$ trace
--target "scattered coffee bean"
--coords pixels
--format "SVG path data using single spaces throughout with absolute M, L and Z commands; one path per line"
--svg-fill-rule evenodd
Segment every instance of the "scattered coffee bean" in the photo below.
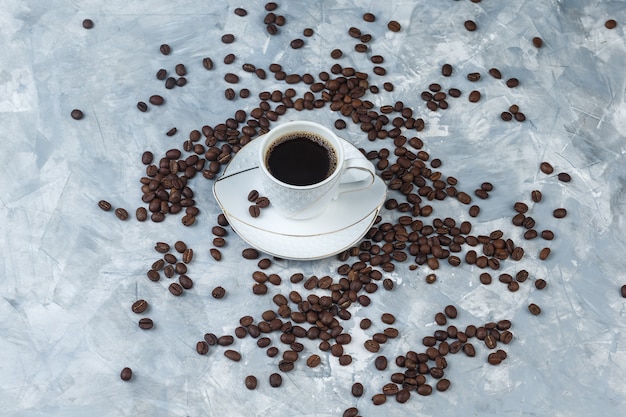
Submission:
M 475 90 L 469 93 L 469 101 L 473 103 L 474 103 L 478 102 L 481 98 L 481 94 L 479 91 Z
M 388 313 L 383 313 L 381 317 L 381 321 L 386 324 L 391 324 L 395 323 L 395 318 L 392 314 Z
M 547 284 L 547 283 L 545 280 L 541 279 L 537 279 L 535 282 L 535 287 L 539 290 L 541 290 L 545 288 Z
M 541 313 L 541 309 L 537 304 L 531 303 L 528 307 L 529 312 L 533 315 L 538 315 Z
M 115 216 L 116 214 L 117 218 L 123 221 L 127 220 L 129 216 L 129 215 L 126 209 L 122 208 L 117 208 L 115 211 Z
M 222 257 L 222 252 L 215 248 L 211 248 L 209 252 L 213 258 L 213 259 L 217 261 L 221 261 Z
M 541 48 L 543 46 L 543 42 L 542 38 L 538 37 L 533 37 L 532 40 L 533 45 L 537 48 Z
M 387 26 L 390 31 L 394 32 L 398 32 L 401 30 L 401 26 L 400 23 L 394 20 L 390 21 L 389 21 Z
M 488 72 L 493 78 L 500 79 L 502 78 L 502 75 L 500 71 L 496 68 L 490 68 Z
M 138 323 L 138 325 L 140 328 L 145 330 L 152 329 L 154 324 L 153 323 L 152 319 L 148 318 L 141 318 Z
M 445 64 L 443 64 L 441 70 L 442 75 L 448 77 L 452 75 L 453 69 L 452 65 L 451 65 L 447 63 Z
M 610 19 L 606 21 L 604 25 L 606 29 L 614 29 L 617 25 L 617 24 L 616 20 L 612 19 Z
M 136 211 L 135 216 L 138 221 L 142 222 L 146 220 L 148 216 L 147 211 L 144 207 L 140 207 L 136 209 Z
M 84 19 L 82 23 L 83 28 L 88 29 L 92 29 L 94 26 L 94 22 L 90 19 Z
M 193 288 L 193 281 L 190 277 L 185 274 L 181 274 L 179 278 L 179 282 L 182 287 L 187 290 Z
M 558 177 L 559 181 L 563 182 L 567 182 L 566 183 L 571 181 L 571 176 L 568 174 L 564 172 L 560 173 L 559 172 Z
M 295 39 L 290 42 L 290 45 L 292 49 L 299 49 L 303 47 L 304 45 L 304 40 L 297 38 L 299 39 Z
M 541 201 L 542 199 L 542 195 L 541 191 L 537 190 L 533 190 L 531 193 L 531 198 L 533 202 L 537 203 Z
M 78 109 L 75 109 L 71 111 L 71 117 L 76 120 L 79 120 L 83 118 L 84 116 L 84 115 L 82 111 Z
M 476 30 L 477 28 L 477 26 L 475 22 L 471 20 L 468 20 L 464 22 L 465 29 L 471 32 Z
M 338 59 L 342 57 L 343 53 L 341 50 L 342 49 L 333 49 L 331 52 L 330 56 L 334 59 Z
M 149 305 L 147 301 L 142 299 L 138 300 L 133 303 L 131 308 L 134 313 L 140 314 L 146 311 Z
M 387 367 L 388 362 L 386 357 L 381 355 L 381 356 L 376 357 L 375 361 L 374 363 L 377 370 L 381 371 L 386 369 Z
M 120 374 L 120 378 L 124 381 L 128 381 L 132 379 L 133 373 L 131 368 L 127 367 L 123 368 Z
M 247 248 L 242 251 L 242 256 L 243 258 L 253 260 L 251 259 L 256 259 L 260 256 L 258 251 L 256 249 L 252 248 Z
M 167 44 L 162 44 L 160 47 L 160 52 L 164 55 L 169 55 L 171 52 L 171 47 Z
M 169 288 L 170 293 L 175 296 L 179 296 L 183 294 L 183 287 L 179 284 L 175 282 L 173 283 L 171 283 L 168 288 Z
M 540 167 L 541 172 L 548 175 L 552 174 L 554 170 L 551 164 L 547 162 L 541 162 Z
M 352 395 L 357 398 L 362 396 L 364 392 L 364 387 L 361 383 L 357 382 L 353 384 L 351 390 Z
M 137 108 L 142 112 L 146 112 L 148 109 L 147 104 L 144 102 L 141 101 L 137 103 Z
M 623 285 L 621 288 L 621 296 L 624 298 L 626 298 L 626 285 Z
M 99 208 L 100 208 L 104 211 L 110 211 L 112 208 L 111 204 L 108 201 L 104 200 L 100 200 L 98 203 Z
M 282 384 L 282 378 L 280 374 L 276 373 L 272 373 L 269 378 L 269 380 L 270 386 L 275 387 L 280 387 Z
M 562 218 L 566 217 L 567 213 L 567 210 L 564 208 L 558 208 L 553 211 L 553 216 L 556 218 Z
M 153 95 L 149 98 L 149 102 L 154 105 L 162 105 L 164 102 L 164 100 L 162 96 L 158 95 Z
M 539 258 L 542 260 L 546 260 L 549 256 L 551 252 L 550 248 L 546 248 L 548 247 L 541 249 L 540 253 L 539 254 Z
M 256 389 L 257 385 L 258 382 L 256 377 L 252 375 L 248 375 L 245 379 L 245 385 L 247 389 L 252 390 Z
M 436 389 L 441 392 L 443 392 L 447 390 L 450 386 L 450 381 L 447 379 L 443 378 L 438 381 L 436 385 Z
M 303 30 L 303 34 L 305 37 L 309 37 L 313 36 L 314 32 L 315 31 L 311 28 L 306 28 Z
M 209 351 L 209 344 L 205 341 L 198 341 L 196 345 L 196 350 L 198 354 L 202 355 L 206 355 Z
M 386 401 L 386 395 L 384 394 L 376 394 L 372 397 L 372 401 L 374 405 L 380 405 L 385 403 Z
M 368 13 L 364 13 L 363 18 L 364 21 L 369 22 L 374 22 L 376 19 L 375 15 L 371 13 L 367 12 Z
M 501 113 L 501 119 L 504 121 L 511 121 L 513 117 L 514 116 L 510 113 L 505 111 Z
M 507 80 L 506 80 L 505 84 L 506 82 L 507 87 L 512 88 L 517 87 L 519 84 L 519 80 L 516 78 L 511 78 Z
M 241 360 L 241 354 L 237 351 L 229 349 L 224 351 L 224 356 L 233 361 L 238 362 Z
M 255 205 L 250 205 L 249 208 L 249 213 L 251 217 L 256 218 L 260 216 L 261 212 L 261 210 L 259 206 Z
M 226 34 L 221 37 L 221 41 L 225 44 L 229 44 L 234 42 L 235 38 L 234 35 L 230 34 Z
M 315 354 L 313 354 L 308 357 L 306 362 L 307 366 L 313 368 L 313 367 L 317 367 L 321 363 L 321 359 L 319 355 Z
M 226 292 L 226 291 L 223 287 L 219 286 L 217 287 L 216 287 L 212 290 L 212 294 L 213 298 L 217 299 L 221 299 L 225 296 Z

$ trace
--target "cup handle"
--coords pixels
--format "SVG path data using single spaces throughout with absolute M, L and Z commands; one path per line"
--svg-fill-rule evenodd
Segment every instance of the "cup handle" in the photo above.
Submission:
M 340 194 L 362 190 L 371 187 L 374 183 L 376 175 L 373 164 L 367 160 L 359 157 L 360 158 L 351 158 L 344 161 L 345 166 L 335 199 Z M 365 178 L 353 180 L 346 179 L 346 173 L 351 170 L 357 170 L 365 173 L 366 174 Z

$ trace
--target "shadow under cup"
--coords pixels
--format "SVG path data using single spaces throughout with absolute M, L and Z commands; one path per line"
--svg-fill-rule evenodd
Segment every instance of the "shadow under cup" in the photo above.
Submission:
M 344 167 L 344 157 L 343 146 L 334 133 L 325 127 L 312 122 L 297 121 L 283 124 L 271 130 L 265 137 L 260 148 L 260 165 L 263 181 L 264 192 L 275 209 L 288 218 L 303 219 L 312 217 L 323 211 L 336 195 Z

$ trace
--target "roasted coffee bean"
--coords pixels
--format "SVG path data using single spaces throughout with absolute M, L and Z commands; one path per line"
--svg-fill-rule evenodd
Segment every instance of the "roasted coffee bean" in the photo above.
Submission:
M 464 22 L 464 27 L 465 25 L 466 30 L 471 31 L 475 31 L 477 28 L 477 26 L 475 22 L 471 20 L 468 20 Z
M 531 193 L 531 198 L 533 202 L 540 202 L 542 199 L 542 193 L 538 190 L 533 190 Z
M 428 274 L 425 279 L 427 284 L 433 284 L 435 281 L 436 283 L 437 278 L 436 274 Z M 429 258 L 432 259 L 434 258 Z
M 127 367 L 123 368 L 120 374 L 120 378 L 124 381 L 128 381 L 132 379 L 133 373 L 131 368 Z
M 558 208 L 553 211 L 553 216 L 556 218 L 564 218 L 567 214 L 567 210 L 564 208 Z
M 370 319 L 366 318 L 365 318 L 361 320 L 359 325 L 361 329 L 365 330 L 369 328 L 369 326 L 370 328 L 372 323 Z
M 551 164 L 547 162 L 541 162 L 540 167 L 541 172 L 548 175 L 552 174 L 554 170 Z
M 312 368 L 315 367 L 319 366 L 321 362 L 321 360 L 320 356 L 316 354 L 313 354 L 308 357 L 306 362 L 307 366 Z
M 204 336 L 205 341 L 211 346 L 213 346 L 217 344 L 218 339 L 216 335 L 212 333 L 206 333 Z
M 341 50 L 342 49 L 335 49 L 331 51 L 331 58 L 336 59 L 338 59 L 342 57 L 343 53 Z
M 306 28 L 303 30 L 303 34 L 305 37 L 309 37 L 313 36 L 314 32 L 315 31 L 311 28 Z
M 380 405 L 385 403 L 387 398 L 388 397 L 384 394 L 376 394 L 372 397 L 372 401 L 374 405 Z
M 430 395 L 432 392 L 432 388 L 431 386 L 427 384 L 424 384 L 417 387 L 417 391 L 419 395 L 426 396 Z
M 401 26 L 400 23 L 394 20 L 388 22 L 387 27 L 390 31 L 394 32 L 398 32 L 401 30 Z
M 304 40 L 298 38 L 293 40 L 290 43 L 291 48 L 294 49 L 299 49 L 304 46 Z
M 104 211 L 110 211 L 112 208 L 112 206 L 108 201 L 104 200 L 100 200 L 98 203 L 99 208 L 100 208 Z
M 606 29 L 614 29 L 617 25 L 617 24 L 616 20 L 612 19 L 610 19 L 606 21 L 604 25 Z
M 395 318 L 392 314 L 388 313 L 383 313 L 381 317 L 381 321 L 386 324 L 391 324 L 395 323 Z
M 505 84 L 506 82 L 507 87 L 512 88 L 517 87 L 519 84 L 519 80 L 516 78 L 511 78 L 507 80 L 506 80 Z
M 162 96 L 158 95 L 153 95 L 149 97 L 149 102 L 154 105 L 162 105 L 164 102 L 164 100 Z
M 171 294 L 175 296 L 179 296 L 183 294 L 183 287 L 179 284 L 175 282 L 169 285 L 169 290 Z
M 235 38 L 234 35 L 230 34 L 226 34 L 221 37 L 221 41 L 225 44 L 229 44 L 233 42 L 234 42 Z
M 552 231 L 548 230 L 545 230 L 541 232 L 541 237 L 546 240 L 550 240 L 554 239 L 554 234 Z
M 451 65 L 447 63 L 445 65 L 444 63 L 441 69 L 442 75 L 447 77 L 451 76 L 453 69 L 452 65 Z
M 71 117 L 76 120 L 79 120 L 83 118 L 84 116 L 84 115 L 82 111 L 78 109 L 75 109 L 71 111 Z
M 387 359 L 386 357 L 381 355 L 381 356 L 376 357 L 375 361 L 374 363 L 377 370 L 381 371 L 386 369 L 388 364 Z
M 470 343 L 465 343 L 467 344 L 463 345 L 463 351 L 466 355 L 470 357 L 474 357 L 475 355 L 475 350 L 474 346 Z
M 138 314 L 142 313 L 146 311 L 149 305 L 147 301 L 142 299 L 141 299 L 139 300 L 138 300 L 133 303 L 131 308 L 133 312 Z
M 237 351 L 229 349 L 224 351 L 224 356 L 233 361 L 238 362 L 241 360 L 241 354 Z
M 234 339 L 233 336 L 229 335 L 222 335 L 224 336 L 220 336 L 217 340 L 217 344 L 218 344 L 221 346 L 228 346 L 233 344 L 234 343 Z
M 547 284 L 547 283 L 545 280 L 541 279 L 537 279 L 535 282 L 535 287 L 539 290 L 541 290 L 545 288 Z
M 494 365 L 499 365 L 502 361 L 501 357 L 496 353 L 494 352 L 495 353 L 490 353 L 487 360 L 489 364 Z
M 171 52 L 171 47 L 167 44 L 164 44 L 160 45 L 160 52 L 164 55 L 169 55 Z
M 153 269 L 152 269 L 147 272 L 147 274 L 148 278 L 152 281 L 155 282 L 160 280 L 160 275 L 158 271 Z
M 467 76 L 467 79 L 472 82 L 474 82 L 479 81 L 481 77 L 480 73 L 474 72 L 473 73 L 469 73 Z
M 269 380 L 270 386 L 275 387 L 280 387 L 282 384 L 282 378 L 280 374 L 276 373 L 272 373 L 269 378 Z
M 243 258 L 251 260 L 256 259 L 260 256 L 258 251 L 256 249 L 252 248 L 247 248 L 242 251 L 242 256 Z
M 222 257 L 222 252 L 215 248 L 211 248 L 209 252 L 210 252 L 211 256 L 217 261 L 221 261 Z
M 88 29 L 92 29 L 94 26 L 94 22 L 90 19 L 84 19 L 82 23 L 83 28 Z
M 491 76 L 497 79 L 501 79 L 502 77 L 501 72 L 496 68 L 492 68 L 488 71 Z
M 623 285 L 620 290 L 621 292 L 621 296 L 624 298 L 626 298 L 626 285 Z
M 257 385 L 258 382 L 256 377 L 252 375 L 248 375 L 245 379 L 245 385 L 247 389 L 252 390 L 256 389 Z
M 115 210 L 115 214 L 117 218 L 123 221 L 127 220 L 129 217 L 129 215 L 126 209 L 122 208 L 118 208 Z
M 233 84 L 235 84 L 239 82 L 239 78 L 236 74 L 232 73 L 227 73 L 226 75 L 225 73 L 224 80 L 227 82 Z
M 167 278 L 171 278 L 174 276 L 175 272 L 174 266 L 170 265 L 166 265 L 164 268 L 164 273 Z
M 436 387 L 437 391 L 443 392 L 447 390 L 450 386 L 450 382 L 448 379 L 442 378 L 444 379 L 441 379 L 437 382 Z
M 250 205 L 248 210 L 251 217 L 256 218 L 260 216 L 261 212 L 261 210 L 259 206 L 255 205 Z
M 137 108 L 142 112 L 146 112 L 148 109 L 147 104 L 145 102 L 141 101 L 140 100 L 137 104 Z
M 198 341 L 196 345 L 196 350 L 198 354 L 202 355 L 206 355 L 209 351 L 209 344 L 205 341 Z
M 179 278 L 179 282 L 182 287 L 187 290 L 193 288 L 193 281 L 190 277 L 185 274 L 181 274 Z
M 531 314 L 534 315 L 539 315 L 541 312 L 541 308 L 536 304 L 532 303 L 528 305 L 528 309 Z
M 550 248 L 545 247 L 545 248 L 542 249 L 539 254 L 539 259 L 542 260 L 546 260 L 549 256 L 551 252 Z
M 543 44 L 543 40 L 539 37 L 533 37 L 532 40 L 533 45 L 537 48 L 541 48 Z
M 261 196 L 263 197 L 259 197 L 255 202 L 255 203 L 259 208 L 263 209 L 268 207 L 270 203 L 269 199 L 267 197 Z
M 249 202 L 255 202 L 259 197 L 259 192 L 256 190 L 251 190 L 249 193 L 247 198 Z
M 513 117 L 514 116 L 510 113 L 505 111 L 501 113 L 501 119 L 504 121 L 511 121 Z
M 473 103 L 474 103 L 478 102 L 481 98 L 481 94 L 479 91 L 475 90 L 469 93 L 469 101 Z
M 218 299 L 220 299 L 224 297 L 226 293 L 226 291 L 223 287 L 219 286 L 217 287 L 216 287 L 212 290 L 212 294 L 213 298 Z
M 370 339 L 369 339 L 365 341 L 364 344 L 365 349 L 373 353 L 375 353 L 379 351 L 380 349 L 380 344 L 374 340 Z
M 371 13 L 367 12 L 368 13 L 364 13 L 363 18 L 364 21 L 369 22 L 374 22 L 376 19 L 375 15 Z
M 456 308 L 452 305 L 449 305 L 445 307 L 444 311 L 445 315 L 449 318 L 454 319 L 456 318 L 458 313 Z
M 145 330 L 152 329 L 154 324 L 151 318 L 141 318 L 138 323 L 138 325 L 140 328 Z

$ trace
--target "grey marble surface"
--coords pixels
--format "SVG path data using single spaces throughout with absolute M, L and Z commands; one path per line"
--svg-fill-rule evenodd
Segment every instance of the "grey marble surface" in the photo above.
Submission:
M 340 416 L 353 405 L 364 416 L 558 416 L 623 415 L 626 392 L 623 382 L 626 369 L 626 302 L 619 293 L 625 283 L 626 209 L 625 3 L 621 1 L 393 1 L 281 1 L 276 12 L 288 20 L 278 36 L 266 35 L 263 2 L 138 1 L 6 0 L 0 11 L 0 128 L 0 229 L 5 237 L 0 243 L 0 407 L 4 416 Z M 521 262 L 504 261 L 498 274 L 526 269 L 532 277 L 513 294 L 502 284 L 480 285 L 480 268 L 465 264 L 454 268 L 443 262 L 434 285 L 425 284 L 426 266 L 411 271 L 406 261 L 384 276 L 395 281 L 395 290 L 370 293 L 371 306 L 351 306 L 352 319 L 341 324 L 353 340 L 344 350 L 354 358 L 350 366 L 340 366 L 336 358 L 317 349 L 318 341 L 303 340 L 302 359 L 319 352 L 322 365 L 309 370 L 301 359 L 279 388 L 270 388 L 267 378 L 278 365 L 250 337 L 235 340 L 234 348 L 244 356 L 238 364 L 227 359 L 217 346 L 206 356 L 197 355 L 195 346 L 205 333 L 232 334 L 241 316 L 275 308 L 271 295 L 305 289 L 288 281 L 292 273 L 337 277 L 338 259 L 304 262 L 275 260 L 268 272 L 281 275 L 283 283 L 264 296 L 252 295 L 252 275 L 257 263 L 240 258 L 246 244 L 231 231 L 220 263 L 209 256 L 218 207 L 211 192 L 212 183 L 197 175 L 192 181 L 201 215 L 192 227 L 182 226 L 180 216 L 169 216 L 161 223 L 122 221 L 96 207 L 102 198 L 133 213 L 141 203 L 142 152 L 149 150 L 159 157 L 171 148 L 180 148 L 191 130 L 220 123 L 240 108 L 249 111 L 258 105 L 258 92 L 287 88 L 271 76 L 263 81 L 240 70 L 245 61 L 264 68 L 277 61 L 289 72 L 318 74 L 331 68 L 330 51 L 338 46 L 345 51 L 338 63 L 372 73 L 371 54 L 384 55 L 387 76 L 371 76 L 370 84 L 394 83 L 394 91 L 366 95 L 377 107 L 401 100 L 425 120 L 426 128 L 419 134 L 431 156 L 443 160 L 441 171 L 460 180 L 458 188 L 471 194 L 486 180 L 495 185 L 488 200 L 478 200 L 482 213 L 472 221 L 475 235 L 499 229 L 526 249 Z M 421 340 L 438 329 L 433 317 L 449 303 L 458 307 L 457 327 L 509 318 L 515 339 L 504 348 L 509 357 L 497 367 L 486 363 L 488 350 L 478 342 L 476 358 L 449 354 L 446 377 L 453 383 L 448 391 L 423 397 L 414 392 L 406 404 L 373 405 L 371 399 L 398 369 L 392 362 L 409 350 L 424 351 Z M 145 273 L 160 255 L 153 249 L 155 242 L 184 240 L 196 253 L 188 271 L 196 286 L 177 299 L 168 292 L 166 278 L 154 284 Z M 553 229 L 556 239 L 525 241 L 511 221 L 514 201 L 530 201 L 530 191 L 541 190 L 545 199 L 530 208 L 540 230 Z M 385 326 L 379 320 L 383 312 L 394 313 L 400 335 L 380 349 L 392 365 L 378 372 L 362 343 Z M 445 111 L 429 112 L 419 95 L 432 81 L 464 91 Z M 188 85 L 167 91 L 154 75 L 160 67 L 172 72 L 178 62 L 188 67 Z M 371 142 L 350 120 L 340 135 L 366 150 L 394 147 L 390 140 Z M 468 220 L 467 208 L 452 199 L 432 202 L 433 217 Z M 252 97 L 224 100 L 225 72 L 238 72 Z M 308 119 L 332 126 L 338 115 L 326 107 L 317 111 L 289 112 L 278 121 Z M 140 330 L 130 304 L 140 298 L 149 300 L 154 329 Z M 347 31 L 352 25 L 373 36 L 366 54 L 357 53 Z M 528 118 L 524 123 L 502 121 L 499 114 L 516 103 Z M 486 74 L 492 66 L 521 81 L 513 90 Z M 167 103 L 140 114 L 135 103 L 161 93 Z M 307 26 L 316 30 L 300 50 L 288 46 Z M 349 394 L 355 380 L 365 384 L 365 395 L 358 400 Z M 256 391 L 247 391 L 242 381 L 251 373 L 260 379 Z M 548 177 L 538 170 L 540 161 L 550 161 L 556 172 Z M 221 284 L 228 292 L 223 300 L 212 299 L 211 290 Z M 119 373 L 127 365 L 135 372 L 131 382 L 120 381 Z M 399 33 L 390 33 L 385 24 L 393 18 L 403 26 Z M 364 332 L 358 325 L 364 316 L 373 319 L 374 327 Z M 531 282 L 539 277 L 549 282 L 546 289 L 537 292 Z M 452 78 L 440 76 L 443 62 L 454 65 Z M 568 216 L 558 220 L 551 216 L 556 207 L 567 207 Z M 207 72 L 200 62 L 209 55 L 217 65 Z M 472 88 L 482 92 L 479 103 L 467 102 Z M 238 56 L 230 68 L 221 61 L 230 51 Z M 465 78 L 470 71 L 484 74 L 475 85 Z M 553 251 L 545 262 L 537 258 L 544 245 Z M 529 315 L 528 303 L 541 305 L 540 316 Z M 224 32 L 236 35 L 230 46 L 219 41 Z M 475 33 L 463 29 L 467 18 L 478 23 Z M 366 10 L 378 16 L 373 24 L 361 20 Z M 163 42 L 173 47 L 169 57 L 158 53 Z M 557 172 L 570 173 L 571 183 L 558 182 Z M 394 221 L 399 213 L 382 211 L 384 221 Z M 73 121 L 71 109 L 81 109 L 86 117 Z M 246 7 L 248 16 L 235 16 L 234 7 Z M 615 30 L 603 26 L 610 17 L 618 21 Z M 539 50 L 531 44 L 536 35 L 545 41 Z M 81 27 L 87 17 L 96 23 L 92 30 Z M 172 138 L 164 134 L 173 126 L 179 130 Z M 293 86 L 302 95 L 307 86 Z

